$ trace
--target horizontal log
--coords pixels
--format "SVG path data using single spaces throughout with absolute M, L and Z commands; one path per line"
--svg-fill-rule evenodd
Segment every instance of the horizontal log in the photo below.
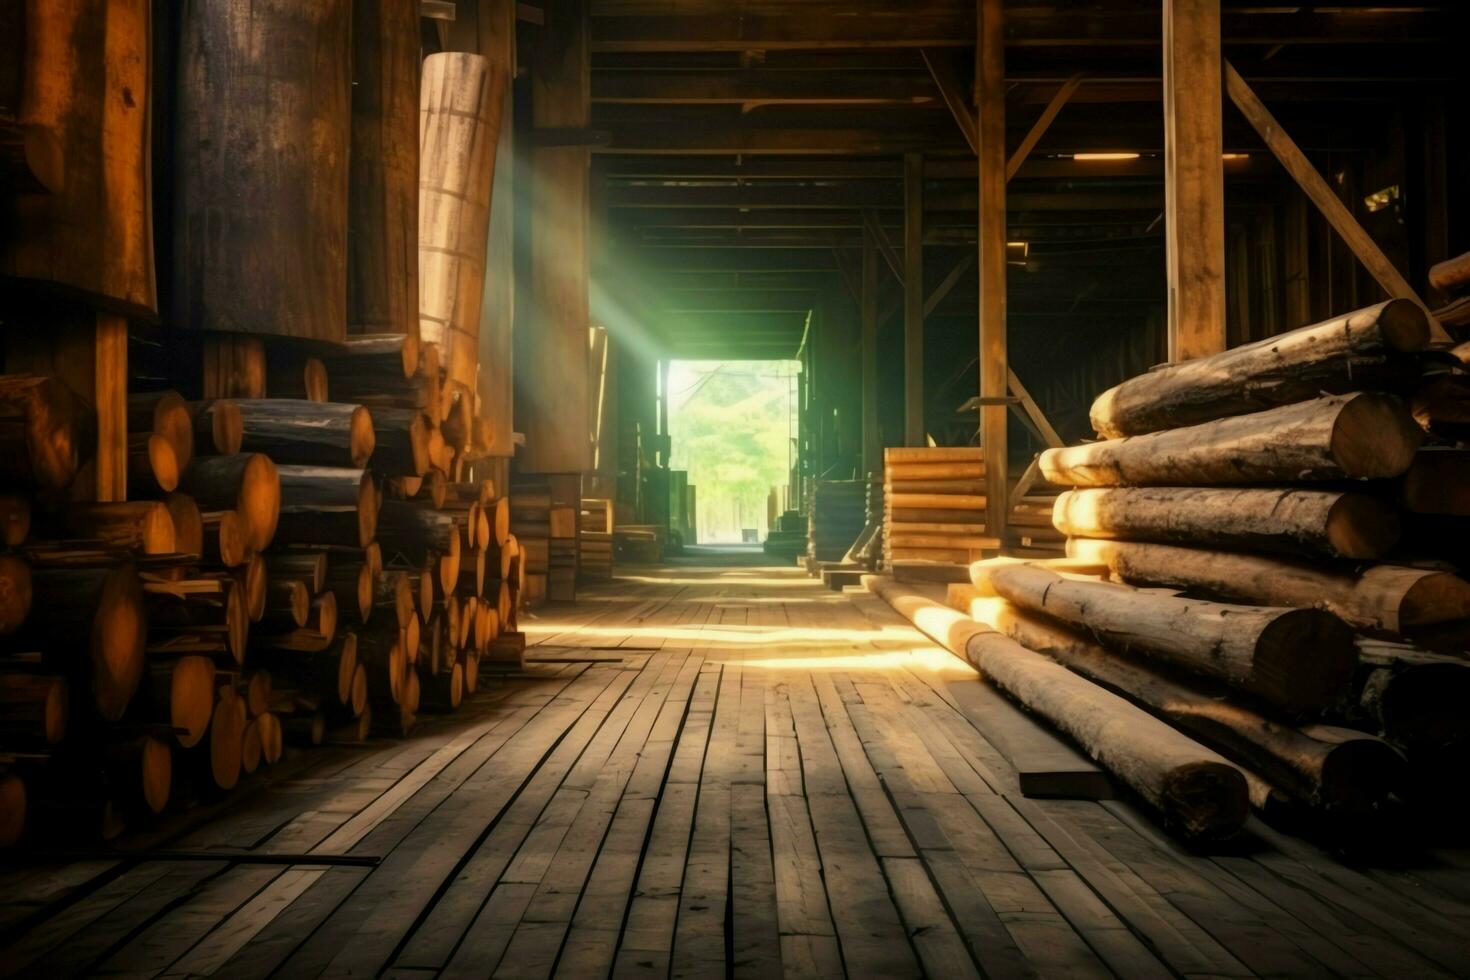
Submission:
M 1444 260 L 1430 267 L 1428 276 L 1431 287 L 1445 293 L 1451 293 L 1470 282 L 1470 251 L 1452 258 Z
M 29 616 L 34 593 L 30 564 L 13 555 L 0 554 L 0 637 L 12 633 L 19 629 Z
M 1039 459 L 1043 475 L 1054 484 L 1072 486 L 1236 484 L 1397 477 L 1407 470 L 1423 436 L 1398 398 L 1371 392 L 1329 397 L 1189 427 L 1064 448 L 1047 449 Z
M 1224 604 L 1143 592 L 1107 583 L 1070 581 L 1044 569 L 1016 565 L 991 569 L 990 581 L 997 594 L 1023 609 L 1049 616 L 1086 630 L 1120 649 L 1140 651 L 1219 681 L 1291 712 L 1305 712 L 1323 709 L 1340 699 L 1349 687 L 1356 659 L 1351 630 L 1337 617 L 1319 610 Z
M 232 403 L 240 415 L 242 428 L 241 451 L 264 453 L 276 463 L 342 467 L 361 469 L 373 454 L 376 443 L 373 418 L 368 409 L 356 404 L 325 403 L 289 398 L 236 399 Z
M 180 478 L 180 490 L 192 496 L 203 511 L 232 509 L 239 513 L 250 549 L 260 551 L 268 547 L 275 534 L 281 506 L 281 486 L 277 468 L 269 457 L 256 453 L 241 453 L 229 456 L 196 456 Z
M 1072 631 L 1016 609 L 1003 599 L 974 599 L 970 614 L 1028 649 L 1047 656 L 1080 675 L 1128 699 L 1242 765 L 1292 797 L 1311 806 L 1367 813 L 1382 805 L 1403 780 L 1403 759 L 1378 738 L 1348 729 L 1317 725 L 1294 727 L 1279 723 L 1210 689 L 1186 685 L 1142 663 L 1118 655 Z
M 366 548 L 377 534 L 379 503 L 375 482 L 370 471 L 360 469 L 283 464 L 279 469 L 281 504 L 276 537 L 282 545 L 309 545 L 334 546 L 352 549 Z
M 244 434 L 243 418 L 235 400 L 222 398 L 194 402 L 189 405 L 193 421 L 196 452 L 205 455 L 232 455 L 240 452 Z
M 974 511 L 984 511 L 987 505 L 987 498 L 982 495 L 920 493 L 892 493 L 885 497 L 885 505 L 894 511 L 905 510 L 940 509 Z
M 1404 747 L 1412 756 L 1417 752 L 1462 746 L 1470 741 L 1470 720 L 1463 708 L 1470 695 L 1470 662 L 1462 657 L 1435 654 L 1409 645 L 1359 637 L 1357 643 L 1360 663 L 1355 707 L 1390 740 Z
M 127 401 L 128 411 L 128 432 L 161 436 L 173 451 L 174 464 L 179 471 L 186 468 L 192 457 L 196 441 L 194 426 L 194 414 L 188 403 L 174 390 L 130 394 Z
M 972 462 L 941 462 L 889 463 L 884 468 L 884 481 L 930 480 L 983 479 L 986 471 L 984 461 Z
M 864 576 L 863 584 L 952 651 L 966 659 L 988 681 L 1071 737 L 1086 753 L 1162 813 L 1168 827 L 1189 839 L 1204 841 L 1225 839 L 1241 831 L 1249 812 L 1248 789 L 1244 775 L 1223 758 L 1123 699 L 1002 635 L 884 576 Z
M 30 533 L 32 509 L 29 498 L 23 494 L 9 493 L 0 493 L 0 541 L 7 547 L 13 548 L 23 543 Z
M 984 495 L 987 485 L 984 479 L 978 480 L 894 480 L 883 484 L 884 496 L 899 495 L 930 494 L 955 495 Z M 865 505 L 859 504 L 851 508 L 859 514 L 866 510 Z
M 1093 403 L 1089 417 L 1098 434 L 1109 439 L 1198 424 L 1221 418 L 1248 414 L 1315 398 L 1324 393 L 1338 394 L 1384 388 L 1396 391 L 1419 376 L 1419 364 L 1401 354 L 1424 350 L 1431 338 L 1430 321 L 1421 306 L 1410 300 L 1396 299 L 1209 356 L 1165 365 L 1128 380 L 1102 393 Z
M 66 534 L 98 542 L 104 548 L 135 555 L 154 555 L 175 553 L 176 549 L 175 524 L 167 506 L 159 500 L 73 504 L 60 514 L 60 525 Z
M 1324 608 L 1356 629 L 1396 634 L 1401 631 L 1470 618 L 1470 582 L 1443 571 L 1376 564 L 1360 570 L 1328 567 L 1261 555 L 1249 555 L 1160 544 L 1072 539 L 1067 548 L 1069 556 L 1107 566 L 1116 575 L 1133 584 L 1172 587 L 1224 600 L 1271 606 Z
M 1054 527 L 1070 536 L 1187 543 L 1199 546 L 1311 554 L 1340 558 L 1379 559 L 1397 543 L 1400 529 L 1396 514 L 1387 503 L 1365 494 L 1299 489 L 1216 489 L 1185 487 L 1083 488 L 1061 494 L 1054 505 Z
M 926 535 L 893 533 L 886 540 L 893 549 L 919 549 L 926 548 L 949 549 L 974 548 L 981 549 L 999 547 L 998 539 L 977 535 L 952 535 L 944 534 Z
M 973 510 L 954 510 L 943 508 L 900 508 L 886 507 L 884 512 L 887 522 L 894 525 L 903 524 L 963 524 L 968 525 L 977 524 L 976 519 L 982 515 Z
M 197 654 L 214 656 L 221 665 L 242 664 L 245 659 L 250 620 L 245 589 L 229 577 L 146 582 L 144 587 L 148 599 L 149 655 L 157 657 Z
M 329 562 L 327 553 L 320 551 L 271 552 L 265 556 L 267 570 L 272 581 L 279 579 L 296 579 L 303 583 L 308 595 L 313 595 L 326 589 L 328 577 Z
M 423 477 L 430 469 L 430 422 L 421 410 L 389 407 L 375 407 L 373 411 L 375 447 L 368 463 L 370 468 L 385 475 Z M 420 488 L 415 487 L 409 496 L 416 494 Z
M 69 708 L 69 687 L 64 677 L 50 674 L 0 672 L 0 743 L 9 751 L 46 748 L 60 743 L 67 733 Z

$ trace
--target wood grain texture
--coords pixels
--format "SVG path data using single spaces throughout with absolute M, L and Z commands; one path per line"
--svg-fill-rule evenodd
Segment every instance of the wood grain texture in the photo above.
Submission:
M 416 334 L 419 328 L 418 303 L 420 48 L 418 3 L 414 0 L 354 0 L 352 18 L 352 60 L 351 147 L 349 166 L 347 332 Z
M 173 318 L 184 329 L 270 334 L 336 342 L 346 337 L 348 166 L 351 107 L 351 0 L 264 0 L 249 5 L 187 2 L 180 16 L 176 135 Z
M 28 0 L 23 3 L 25 32 L 17 122 L 51 133 L 62 156 L 63 184 L 55 193 L 18 195 L 14 200 L 15 220 L 0 228 L 0 276 L 64 286 L 117 313 L 150 317 L 157 316 L 149 162 L 150 12 L 148 0 Z

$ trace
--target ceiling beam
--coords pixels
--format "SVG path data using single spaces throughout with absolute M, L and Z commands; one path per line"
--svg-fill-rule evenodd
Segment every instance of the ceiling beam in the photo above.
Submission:
M 927 75 L 909 70 L 879 71 L 757 70 L 734 71 L 690 70 L 619 70 L 594 72 L 592 101 L 602 103 L 641 104 L 731 104 L 748 106 L 783 104 L 814 105 L 905 105 L 935 103 L 939 96 Z

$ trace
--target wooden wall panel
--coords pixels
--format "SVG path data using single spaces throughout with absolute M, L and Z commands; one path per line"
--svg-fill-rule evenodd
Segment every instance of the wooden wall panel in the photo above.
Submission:
M 355 0 L 353 7 L 353 77 L 350 167 L 349 171 L 347 332 L 418 334 L 418 308 L 419 106 L 420 56 L 418 0 Z
M 181 7 L 175 143 L 174 299 L 172 316 L 179 327 L 342 341 L 346 335 L 348 157 L 350 121 L 351 0 L 256 0 L 246 3 L 188 0 Z
M 17 122 L 46 131 L 45 143 L 60 153 L 63 183 L 55 193 L 21 194 L 15 200 L 15 221 L 0 229 L 0 276 L 57 285 L 77 291 L 91 301 L 121 314 L 153 316 L 157 313 L 149 175 L 150 12 L 148 0 L 27 0 Z

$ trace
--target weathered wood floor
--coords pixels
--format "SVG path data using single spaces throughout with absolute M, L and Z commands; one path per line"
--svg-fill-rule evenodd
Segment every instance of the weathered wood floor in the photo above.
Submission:
M 257 976 L 833 975 L 904 976 L 1434 976 L 1470 972 L 1470 854 L 1432 854 L 1407 869 L 1346 867 L 1308 844 L 1259 826 L 1226 855 L 1199 856 L 1180 849 L 1128 803 L 1026 800 L 1005 760 L 941 694 L 956 665 L 873 598 L 834 595 L 792 569 L 681 566 L 633 573 L 564 610 L 545 611 L 529 625 L 541 663 L 524 676 L 489 684 L 455 716 L 425 725 L 411 740 L 317 750 L 276 768 L 265 785 L 156 846 L 194 850 L 245 848 L 257 855 L 371 856 L 374 867 L 325 863 L 253 864 L 227 860 L 90 860 L 13 869 L 0 876 L 1 969 L 6 975 Z

